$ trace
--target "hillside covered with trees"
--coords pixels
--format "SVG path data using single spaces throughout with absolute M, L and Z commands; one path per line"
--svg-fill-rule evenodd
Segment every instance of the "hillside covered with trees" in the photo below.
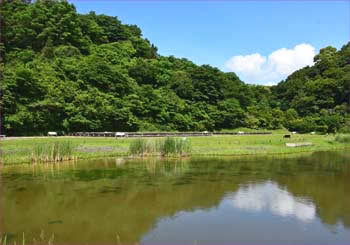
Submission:
M 210 131 L 245 127 L 255 129 L 277 129 L 284 128 L 301 132 L 318 131 L 323 133 L 350 130 L 349 104 L 350 100 L 350 42 L 337 51 L 334 47 L 325 47 L 315 58 L 315 66 L 306 67 L 294 73 L 276 86 L 270 87 L 244 84 L 234 73 L 226 73 L 208 65 L 199 66 L 186 59 L 179 59 L 173 56 L 165 57 L 158 54 L 156 46 L 142 36 L 140 28 L 135 25 L 122 24 L 118 18 L 104 15 L 98 15 L 93 12 L 85 15 L 77 13 L 74 6 L 65 1 L 43 0 L 32 3 L 19 0 L 6 0 L 1 8 L 4 24 L 2 31 L 5 51 L 4 61 L 5 65 L 2 82 L 5 135 L 38 135 L 53 131 L 69 132 L 80 131 L 150 131 L 154 130 L 169 131 L 173 130 L 184 131 Z

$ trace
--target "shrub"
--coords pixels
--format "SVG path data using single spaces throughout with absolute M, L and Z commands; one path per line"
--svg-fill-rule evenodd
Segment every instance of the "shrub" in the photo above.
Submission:
M 350 135 L 337 135 L 335 139 L 337 142 L 344 143 L 350 143 Z

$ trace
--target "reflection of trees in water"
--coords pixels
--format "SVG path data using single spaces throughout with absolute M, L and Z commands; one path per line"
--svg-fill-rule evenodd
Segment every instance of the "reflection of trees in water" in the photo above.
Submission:
M 350 155 L 342 152 L 319 152 L 311 155 L 294 159 L 287 158 L 283 159 L 278 158 L 272 159 L 262 160 L 261 164 L 247 161 L 243 164 L 239 163 L 235 166 L 239 172 L 249 175 L 255 175 L 275 181 L 278 185 L 287 190 L 296 197 L 302 198 L 306 200 L 311 200 L 316 206 L 317 214 L 325 224 L 334 225 L 340 222 L 346 227 L 350 227 L 350 190 L 348 187 L 350 184 Z
M 96 243 L 109 242 L 118 234 L 122 243 L 135 243 L 156 224 L 157 220 L 163 217 L 174 216 L 177 212 L 186 210 L 190 211 L 199 208 L 210 208 L 218 204 L 226 191 L 232 191 L 232 186 L 221 186 L 220 182 L 216 183 L 212 182 L 185 184 L 179 184 L 177 180 L 152 183 L 155 185 L 137 184 L 131 181 L 122 181 L 118 183 L 112 179 L 102 179 L 97 181 L 85 182 L 68 182 L 26 183 L 27 189 L 19 194 L 9 190 L 5 193 L 6 202 L 5 209 L 6 230 L 19 234 L 30 227 L 34 236 L 43 228 L 47 234 L 56 233 L 56 241 L 67 243 L 77 242 L 84 243 Z M 47 223 L 53 220 L 61 220 L 62 224 L 51 225 Z
M 343 223 L 345 227 L 350 227 L 350 194 L 348 186 L 349 186 L 349 176 L 328 176 L 326 179 L 322 176 L 306 176 L 301 176 L 278 178 L 277 181 L 280 185 L 285 186 L 293 195 L 311 199 L 317 207 L 317 214 L 325 224 L 335 225 L 339 222 Z
M 256 182 L 257 177 L 264 180 L 268 179 L 275 181 L 281 188 L 285 188 L 296 197 L 312 201 L 316 207 L 317 214 L 325 224 L 334 225 L 338 223 L 343 223 L 345 227 L 350 227 L 350 188 L 350 154 L 342 152 L 321 152 L 297 158 L 281 158 L 261 157 L 247 158 L 243 161 L 234 161 L 227 159 L 222 159 L 213 165 L 208 158 L 208 163 L 199 163 L 201 167 L 218 170 L 212 172 L 217 175 L 233 173 L 246 176 L 245 181 Z
M 122 243 L 134 243 L 139 241 L 143 235 L 151 230 L 162 217 L 171 217 L 181 211 L 193 211 L 197 209 L 210 209 L 217 206 L 222 199 L 250 183 L 265 183 L 268 179 L 295 197 L 312 201 L 316 207 L 317 214 L 325 224 L 334 224 L 339 221 L 350 227 L 350 193 L 346 188 L 349 184 L 349 164 L 345 164 L 345 159 L 334 153 L 325 154 L 321 153 L 296 159 L 288 158 L 228 158 L 188 159 L 182 160 L 170 159 L 166 160 L 148 159 L 143 161 L 131 160 L 122 160 L 118 162 L 114 159 L 101 162 L 89 163 L 84 166 L 78 164 L 49 169 L 43 171 L 33 170 L 27 171 L 22 169 L 23 181 L 10 181 L 11 174 L 5 176 L 6 182 L 4 193 L 5 202 L 4 209 L 5 230 L 20 234 L 29 227 L 35 237 L 43 228 L 48 234 L 57 233 L 56 242 L 81 242 L 96 243 L 109 242 L 118 235 Z M 61 220 L 62 224 L 48 224 L 53 220 Z
M 317 205 L 317 213 L 323 222 L 330 225 L 335 225 L 339 222 L 345 224 L 343 225 L 350 228 L 350 189 L 348 188 L 350 184 L 350 156 L 345 158 L 346 154 L 339 152 L 328 153 L 323 152 L 312 155 L 312 157 L 298 159 L 296 164 L 307 167 L 303 167 L 303 174 L 299 174 L 294 176 L 282 176 L 276 177 L 277 182 L 282 186 L 286 186 L 291 193 L 296 196 L 309 198 Z

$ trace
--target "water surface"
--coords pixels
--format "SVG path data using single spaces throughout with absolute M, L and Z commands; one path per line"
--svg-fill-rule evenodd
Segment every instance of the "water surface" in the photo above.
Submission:
M 219 158 L 167 159 L 130 160 L 118 159 L 108 159 L 56 165 L 4 168 L 1 177 L 1 209 L 0 232 L 11 241 L 22 242 L 23 232 L 28 243 L 52 240 L 54 244 L 201 244 L 330 244 L 341 244 L 350 243 L 350 154 L 342 152 L 324 152 L 300 156 Z

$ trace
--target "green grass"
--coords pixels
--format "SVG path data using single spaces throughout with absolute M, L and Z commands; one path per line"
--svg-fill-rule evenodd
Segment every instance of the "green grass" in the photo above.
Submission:
M 118 139 L 106 137 L 58 137 L 53 139 L 48 137 L 36 138 L 16 138 L 12 139 L 8 138 L 0 141 L 2 154 L 1 159 L 5 165 L 21 163 L 32 163 L 32 154 L 35 150 L 37 145 L 51 145 L 55 142 L 65 142 L 69 141 L 73 147 L 69 154 L 79 159 L 99 158 L 134 155 L 147 155 L 147 151 L 160 153 L 160 155 L 183 155 L 189 150 L 192 156 L 228 156 L 266 154 L 278 154 L 322 151 L 344 149 L 350 147 L 350 143 L 346 139 L 350 138 L 350 135 L 342 135 L 338 137 L 331 135 L 322 135 L 300 134 L 292 135 L 292 139 L 283 139 L 284 132 L 275 131 L 270 135 L 240 135 L 218 136 L 188 137 L 187 139 L 190 143 L 190 150 L 189 146 L 181 145 L 181 138 L 154 138 L 138 139 L 126 138 Z M 285 142 L 312 142 L 313 146 L 290 148 L 285 146 Z
M 128 151 L 130 139 L 127 140 L 103 137 L 59 137 L 55 138 L 46 137 L 16 138 L 12 139 L 8 138 L 0 141 L 1 157 L 4 165 L 20 163 L 32 163 L 32 153 L 34 152 L 36 145 L 42 145 L 69 140 L 74 147 L 72 153 L 75 158 L 81 159 L 98 158 L 118 156 L 124 156 L 128 155 Z

